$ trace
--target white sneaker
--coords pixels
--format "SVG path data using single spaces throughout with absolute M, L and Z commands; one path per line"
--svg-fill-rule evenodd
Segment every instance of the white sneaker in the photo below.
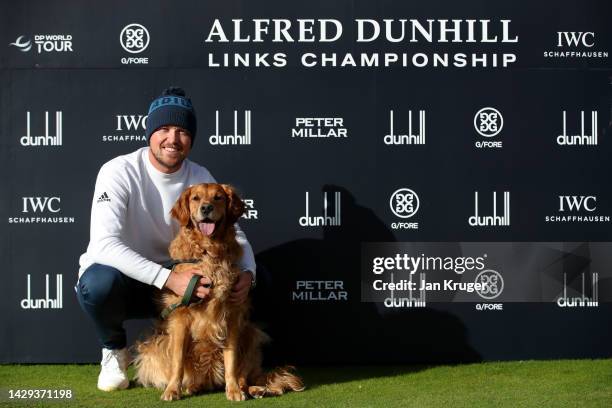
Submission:
M 129 361 L 128 354 L 126 348 L 113 350 L 105 348 L 103 348 L 102 353 L 101 370 L 98 379 L 97 388 L 103 391 L 111 391 L 125 389 L 129 387 L 129 380 L 127 376 L 127 368 Z

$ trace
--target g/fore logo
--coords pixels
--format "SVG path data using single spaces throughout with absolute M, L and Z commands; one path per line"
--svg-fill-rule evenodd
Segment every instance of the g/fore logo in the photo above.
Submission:
M 568 223 L 573 222 L 577 222 L 581 223 L 586 222 L 610 222 L 610 216 L 597 215 L 592 214 L 597 208 L 597 196 L 574 196 L 559 196 L 559 215 L 548 216 L 544 217 L 546 222 L 563 222 Z M 576 214 L 584 211 L 591 214 Z
M 146 121 L 147 115 L 137 114 L 131 114 L 129 115 L 116 115 L 116 123 L 115 134 L 102 135 L 102 142 L 148 142 L 145 134 L 146 126 Z M 138 134 L 134 133 L 138 132 Z
M 392 194 L 389 202 L 391 210 L 397 217 L 405 219 L 410 218 L 416 214 L 419 208 L 420 203 L 418 195 L 413 190 L 406 188 L 400 188 Z M 394 229 L 418 229 L 418 222 L 395 222 L 390 225 Z
M 60 197 L 53 196 L 51 197 L 22 197 L 22 214 L 40 213 L 38 214 L 51 213 L 55 216 L 32 216 L 8 217 L 8 223 L 11 224 L 49 223 L 75 223 L 75 217 L 64 217 L 56 216 L 54 215 L 61 211 L 60 205 L 61 201 Z
M 295 118 L 295 126 L 292 130 L 291 138 L 295 138 L 348 138 L 347 130 L 344 126 L 344 122 L 343 118 L 335 117 L 329 118 Z
M 497 215 L 497 197 L 496 192 L 493 192 L 493 216 L 480 216 L 479 213 L 478 191 L 475 191 L 475 210 L 474 215 L 469 217 L 469 225 L 474 227 L 479 226 L 510 226 L 510 192 L 504 192 L 503 205 L 503 215 L 501 216 Z
M 148 47 L 150 40 L 150 36 L 146 27 L 140 24 L 132 23 L 123 28 L 120 34 L 120 44 L 125 51 L 131 54 L 137 54 L 143 52 Z M 121 57 L 121 63 L 125 65 L 132 64 L 148 64 L 148 57 Z
M 217 110 L 215 114 L 215 121 L 216 125 L 214 134 L 210 136 L 209 141 L 211 145 L 251 145 L 251 110 L 245 110 L 244 115 L 244 125 L 243 129 L 244 131 L 241 136 L 238 132 L 238 111 L 234 111 L 234 120 L 233 133 L 222 135 L 220 132 L 220 128 L 219 111 Z
M 333 216 L 328 215 L 328 207 L 329 205 L 327 192 L 324 192 L 323 205 L 323 216 L 310 216 L 309 209 L 309 192 L 306 192 L 306 215 L 299 218 L 299 223 L 302 227 L 317 226 L 341 226 L 341 192 L 334 192 L 333 196 L 334 198 L 334 205 Z
M 30 111 L 26 111 L 26 134 L 19 139 L 22 146 L 61 146 L 63 141 L 62 134 L 62 111 L 55 111 L 55 135 L 50 135 L 49 120 L 49 112 L 45 111 L 45 118 L 44 135 L 36 136 L 31 136 L 31 116 Z
M 407 133 L 403 134 L 395 134 L 394 121 L 394 111 L 390 109 L 390 130 L 389 134 L 385 135 L 383 140 L 386 145 L 425 145 L 425 110 L 418 110 L 418 130 L 416 133 L 413 128 L 413 119 L 412 110 L 408 110 L 408 124 Z
M 474 120 L 474 127 L 478 134 L 484 137 L 488 138 L 497 136 L 501 132 L 504 123 L 502 114 L 497 109 L 490 107 L 480 109 L 475 115 Z M 474 145 L 478 148 L 502 148 L 503 146 L 502 141 L 496 141 L 487 140 L 483 141 L 476 141 Z
M 487 300 L 491 300 L 496 298 L 502 294 L 504 287 L 504 281 L 502 276 L 499 272 L 489 269 L 480 272 L 476 277 L 474 282 L 478 284 L 476 291 L 480 297 Z
M 291 301 L 344 301 L 348 300 L 348 294 L 344 287 L 344 281 L 338 280 L 298 280 L 296 283 L 295 289 L 292 293 Z
M 591 124 L 590 135 L 585 132 L 585 118 L 584 111 L 581 111 L 580 118 L 580 134 L 568 135 L 567 132 L 567 120 L 566 111 L 563 111 L 563 129 L 562 134 L 558 136 L 556 140 L 559 145 L 598 145 L 598 111 L 591 111 Z
M 73 52 L 72 45 L 72 35 L 58 34 L 38 34 L 34 36 L 34 42 L 36 45 L 37 54 L 53 52 Z M 24 35 L 20 35 L 11 45 L 23 52 L 29 52 L 32 48 L 32 43 L 30 39 Z
M 504 122 L 502 114 L 497 109 L 490 107 L 486 107 L 479 110 L 474 117 L 474 128 L 478 134 L 484 137 L 489 138 L 497 136 L 503 128 Z M 502 148 L 503 146 L 502 141 L 485 140 L 483 141 L 480 140 L 475 142 L 476 148 Z
M 27 274 L 27 297 L 21 300 L 20 305 L 22 309 L 63 309 L 63 289 L 62 285 L 63 281 L 63 277 L 61 274 L 57 274 L 55 284 L 56 288 L 56 296 L 53 300 L 50 296 L 49 274 L 45 274 L 45 297 L 43 298 L 32 299 L 31 282 L 31 275 Z

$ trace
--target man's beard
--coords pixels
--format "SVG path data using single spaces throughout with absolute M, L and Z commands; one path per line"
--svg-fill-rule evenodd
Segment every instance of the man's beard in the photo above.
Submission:
M 164 159 L 163 154 L 163 148 L 161 148 L 157 151 L 153 151 L 153 155 L 156 161 L 161 165 L 169 169 L 174 169 L 180 167 L 181 163 L 185 160 L 185 156 L 181 154 L 175 159 L 171 159 L 171 161 Z

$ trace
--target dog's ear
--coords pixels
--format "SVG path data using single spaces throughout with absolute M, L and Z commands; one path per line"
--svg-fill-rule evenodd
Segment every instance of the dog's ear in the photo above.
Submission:
M 228 226 L 233 224 L 237 222 L 240 217 L 244 214 L 245 210 L 245 205 L 238 195 L 233 187 L 229 185 L 225 184 L 221 184 L 221 188 L 222 187 L 227 197 L 227 209 L 226 214 L 228 218 Z
M 189 201 L 191 193 L 192 187 L 190 187 L 184 191 L 178 199 L 173 207 L 170 212 L 173 217 L 178 220 L 179 224 L 184 227 L 188 225 L 190 218 Z

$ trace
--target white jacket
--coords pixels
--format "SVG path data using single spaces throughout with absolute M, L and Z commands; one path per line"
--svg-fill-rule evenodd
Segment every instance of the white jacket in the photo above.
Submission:
M 171 271 L 158 264 L 169 260 L 168 247 L 178 232 L 179 224 L 170 216 L 170 211 L 180 195 L 187 187 L 195 184 L 216 182 L 207 169 L 187 159 L 184 160 L 180 169 L 172 174 L 161 173 L 152 165 L 148 156 L 149 147 L 144 147 L 132 153 L 114 158 L 102 166 L 97 177 L 91 211 L 90 240 L 87 250 L 80 258 L 79 278 L 92 263 L 98 263 L 116 268 L 126 275 L 139 281 L 162 288 Z M 243 250 L 243 254 L 238 266 L 242 269 L 255 272 L 255 261 L 253 251 L 244 233 L 236 223 L 236 237 Z

